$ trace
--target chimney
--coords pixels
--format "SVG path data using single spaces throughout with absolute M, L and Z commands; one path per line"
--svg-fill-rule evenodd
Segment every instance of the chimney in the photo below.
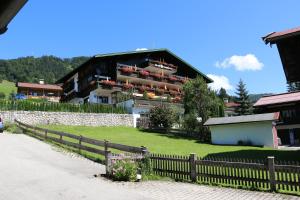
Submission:
M 44 84 L 44 79 L 40 79 L 39 82 L 39 84 Z

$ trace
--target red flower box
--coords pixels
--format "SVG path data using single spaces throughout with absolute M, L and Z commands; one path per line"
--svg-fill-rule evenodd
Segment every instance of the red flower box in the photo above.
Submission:
M 116 84 L 115 81 L 106 80 L 102 80 L 101 83 L 107 86 L 114 86 Z
M 178 78 L 174 76 L 170 76 L 169 79 L 171 81 L 178 81 Z
M 141 93 L 142 92 L 146 91 L 150 89 L 150 87 L 146 86 L 139 86 L 138 89 Z
M 152 75 L 152 76 L 158 79 L 161 79 L 162 77 L 162 75 L 157 73 L 153 74 Z
M 132 84 L 124 84 L 123 87 L 125 90 L 133 88 L 135 86 Z
M 139 74 L 142 76 L 149 76 L 150 73 L 149 72 L 145 70 L 141 70 L 140 72 L 139 70 Z
M 124 73 L 133 73 L 134 71 L 134 69 L 130 67 L 123 67 L 119 70 L 122 71 Z

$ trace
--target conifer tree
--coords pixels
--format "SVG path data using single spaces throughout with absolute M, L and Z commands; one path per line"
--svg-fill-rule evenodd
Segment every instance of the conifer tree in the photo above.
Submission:
M 239 84 L 238 82 L 237 89 L 236 87 L 237 92 L 235 92 L 237 96 L 235 103 L 239 104 L 240 105 L 236 107 L 235 112 L 239 115 L 244 115 L 251 114 L 251 107 L 248 92 L 246 88 L 246 84 L 240 79 Z

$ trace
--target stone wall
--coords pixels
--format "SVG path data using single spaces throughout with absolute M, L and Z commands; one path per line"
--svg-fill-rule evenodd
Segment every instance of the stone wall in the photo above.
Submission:
M 12 122 L 16 119 L 24 123 L 34 125 L 56 124 L 59 125 L 70 125 L 93 126 L 126 126 L 133 127 L 134 125 L 133 116 L 130 114 L 123 114 L 93 113 L 83 113 L 61 112 L 51 112 L 29 111 L 0 111 L 0 115 L 5 122 Z

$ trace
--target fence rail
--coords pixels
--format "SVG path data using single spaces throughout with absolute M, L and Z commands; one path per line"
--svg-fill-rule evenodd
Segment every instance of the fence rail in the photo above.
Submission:
M 86 151 L 106 156 L 105 157 L 106 167 L 106 173 L 110 173 L 111 161 L 114 160 L 129 158 L 135 160 L 143 159 L 146 154 L 149 155 L 154 173 L 161 176 L 167 176 L 179 180 L 184 180 L 203 183 L 229 186 L 232 187 L 240 187 L 274 191 L 295 192 L 300 194 L 300 162 L 288 162 L 276 160 L 274 157 L 268 157 L 264 160 L 255 160 L 216 158 L 212 157 L 208 158 L 201 158 L 196 156 L 196 154 L 190 154 L 190 156 L 169 155 L 161 154 L 150 154 L 146 147 L 135 147 L 98 140 L 63 132 L 46 129 L 25 124 L 16 120 L 15 121 L 20 128 L 40 138 L 52 141 Z M 109 148 L 129 152 L 122 155 L 109 152 Z M 100 146 L 104 149 L 99 149 Z
M 231 186 L 235 187 L 254 188 L 263 190 L 293 192 L 300 192 L 300 168 L 299 163 L 288 163 L 283 161 L 279 161 L 275 164 L 275 157 L 269 157 L 263 161 L 259 160 L 253 161 L 237 159 L 236 160 L 230 159 L 224 160 L 226 159 L 208 158 L 205 159 L 197 157 L 194 153 L 189 156 L 166 155 L 158 154 L 150 154 L 150 158 L 153 166 L 154 173 L 161 176 L 168 176 L 172 178 L 180 180 L 195 181 L 202 183 L 221 185 Z
M 114 149 L 126 152 L 144 154 L 148 151 L 146 147 L 138 147 L 130 146 L 122 144 L 112 143 L 108 141 L 104 141 L 88 138 L 80 135 L 76 135 L 68 133 L 52 130 L 47 129 L 34 126 L 23 123 L 15 119 L 17 126 L 26 132 L 29 132 L 34 135 L 40 138 L 56 142 L 65 145 L 82 150 L 106 156 L 110 153 L 109 149 Z M 104 149 L 99 149 L 100 146 Z

